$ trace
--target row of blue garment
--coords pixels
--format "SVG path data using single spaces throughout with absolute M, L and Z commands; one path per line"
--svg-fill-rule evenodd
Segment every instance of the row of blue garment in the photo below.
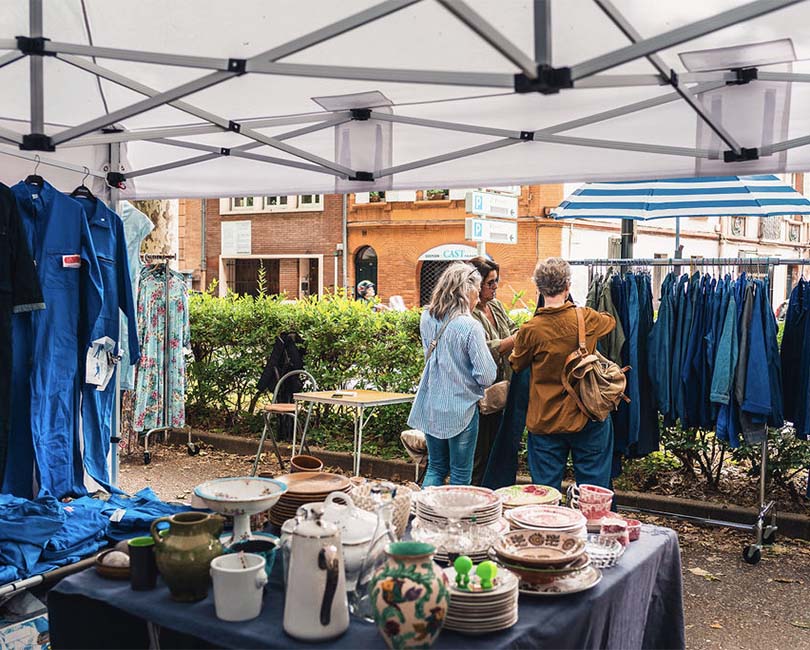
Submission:
M 791 292 L 785 319 L 781 350 L 783 395 L 785 419 L 793 423 L 797 437 L 810 441 L 810 284 L 802 277 Z M 810 483 L 807 491 L 810 492 Z
M 602 354 L 623 367 L 628 366 L 626 394 L 630 399 L 629 403 L 622 402 L 612 417 L 614 434 L 614 448 L 613 477 L 621 473 L 621 459 L 642 457 L 659 449 L 659 429 L 656 405 L 644 379 L 648 373 L 648 349 L 650 334 L 653 327 L 653 299 L 650 275 L 646 273 L 620 273 L 609 270 L 605 275 L 598 275 L 593 278 L 588 293 L 587 306 L 613 315 L 616 320 L 616 327 L 610 334 L 599 342 L 598 347 Z
M 8 329 L 12 359 L 7 397 L 14 409 L 0 408 L 0 435 L 0 448 L 6 449 L 4 465 L 0 465 L 1 492 L 25 498 L 46 494 L 57 498 L 85 495 L 87 476 L 106 489 L 110 489 L 107 463 L 111 434 L 111 419 L 115 396 L 114 378 L 103 391 L 85 381 L 86 356 L 91 342 L 108 336 L 118 347 L 120 314 L 132 324 L 136 323 L 130 259 L 132 242 L 127 241 L 124 220 L 88 191 L 71 196 L 60 192 L 39 176 L 32 176 L 10 188 L 23 242 L 33 262 L 42 300 L 40 305 L 12 313 Z M 134 326 L 127 331 L 126 346 L 129 364 L 137 362 L 140 355 L 137 330 Z
M 768 280 L 750 278 L 744 273 L 734 281 L 729 275 L 719 278 L 697 273 L 678 276 L 670 272 L 662 283 L 659 311 L 649 339 L 649 379 L 657 409 L 663 416 L 665 426 L 679 421 L 683 427 L 714 429 L 718 438 L 735 448 L 742 443 L 755 444 L 765 441 L 767 426 L 775 427 L 783 425 L 782 383 L 776 321 L 770 305 Z
M 148 533 L 152 522 L 156 518 L 190 510 L 188 506 L 169 504 L 160 501 L 149 487 L 130 497 L 120 494 L 113 495 L 106 500 L 86 496 L 64 503 L 47 494 L 31 500 L 0 493 L 0 585 L 44 573 L 59 567 L 74 563 L 114 542 Z

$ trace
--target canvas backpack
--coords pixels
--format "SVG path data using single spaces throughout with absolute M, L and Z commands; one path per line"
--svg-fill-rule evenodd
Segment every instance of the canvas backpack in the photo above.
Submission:
M 587 351 L 583 310 L 577 306 L 576 311 L 578 326 L 578 348 L 567 357 L 561 376 L 562 383 L 566 391 L 577 404 L 580 410 L 592 421 L 604 421 L 619 405 L 620 401 L 631 402 L 624 392 L 626 387 L 626 373 L 630 370 L 629 366 L 622 368 L 602 355 L 596 349 L 592 354 Z

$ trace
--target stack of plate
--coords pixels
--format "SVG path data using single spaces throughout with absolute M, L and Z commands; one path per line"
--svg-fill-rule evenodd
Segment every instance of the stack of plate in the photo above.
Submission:
M 323 502 L 331 492 L 349 492 L 351 484 L 348 478 L 340 475 L 324 472 L 300 472 L 276 477 L 277 480 L 287 485 L 287 489 L 275 505 L 270 509 L 270 522 L 275 525 L 281 527 L 286 520 L 294 517 L 299 507 L 308 503 Z
M 516 624 L 518 620 L 519 579 L 508 570 L 500 569 L 493 582 L 493 589 L 482 590 L 479 579 L 474 572 L 470 573 L 470 589 L 459 588 L 456 584 L 456 571 L 450 567 L 443 571 L 450 584 L 450 604 L 446 615 L 444 628 L 470 635 L 479 635 L 506 629 Z
M 492 554 L 497 561 L 519 576 L 521 592 L 537 595 L 571 593 L 593 587 L 601 578 L 601 572 L 593 566 L 590 558 L 586 552 L 586 541 L 574 535 L 555 532 L 547 532 L 536 530 L 516 530 L 506 534 L 492 546 Z
M 528 505 L 514 508 L 506 511 L 505 515 L 513 529 L 531 529 L 551 532 L 571 534 L 585 538 L 587 534 L 586 519 L 579 511 L 570 508 L 548 505 Z
M 462 486 L 446 485 L 425 490 L 415 495 L 417 518 L 429 524 L 440 527 L 445 527 L 448 521 L 443 509 L 466 507 L 470 510 L 461 519 L 483 526 L 492 524 L 501 519 L 503 510 L 501 498 L 491 489 L 473 486 Z
M 475 564 L 489 559 L 488 551 L 493 540 L 499 538 L 510 530 L 509 522 L 502 518 L 492 524 L 481 527 L 470 527 L 469 536 L 473 539 L 481 539 L 476 548 L 465 552 Z M 444 564 L 451 564 L 451 556 L 443 545 L 443 539 L 445 532 L 442 527 L 436 527 L 421 521 L 417 518 L 411 524 L 411 535 L 415 540 L 428 543 L 436 547 L 434 561 Z M 454 553 L 452 559 L 458 554 Z M 479 532 L 478 528 L 483 529 Z
M 526 505 L 559 505 L 562 497 L 561 493 L 553 487 L 533 484 L 521 484 L 500 488 L 494 492 L 502 498 L 504 511 L 510 509 Z

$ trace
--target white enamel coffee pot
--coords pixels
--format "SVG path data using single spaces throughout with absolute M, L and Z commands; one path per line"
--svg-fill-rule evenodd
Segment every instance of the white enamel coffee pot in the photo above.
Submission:
M 349 617 L 340 531 L 336 525 L 323 519 L 320 513 L 311 510 L 295 527 L 290 536 L 290 560 L 287 580 L 283 624 L 284 632 L 297 639 L 307 641 L 321 641 L 334 638 L 345 632 L 349 624 Z

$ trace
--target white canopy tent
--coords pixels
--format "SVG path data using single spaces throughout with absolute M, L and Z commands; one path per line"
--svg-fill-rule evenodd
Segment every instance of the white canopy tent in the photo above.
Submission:
M 650 4 L 648 0 L 353 0 L 242 0 L 235 2 L 204 0 L 3 0 L 0 24 L 0 154 L 0 180 L 12 184 L 31 171 L 33 157 L 71 169 L 46 173 L 53 184 L 72 189 L 86 165 L 97 178 L 121 171 L 126 184 L 120 198 L 149 198 L 337 192 L 594 180 L 612 180 L 803 171 L 810 166 L 810 4 L 799 0 L 683 0 Z

